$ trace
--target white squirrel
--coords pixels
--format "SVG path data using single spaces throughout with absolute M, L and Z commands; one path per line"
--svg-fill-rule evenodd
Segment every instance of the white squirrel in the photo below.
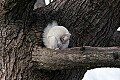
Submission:
M 43 38 L 44 45 L 48 48 L 53 49 L 63 49 L 68 48 L 69 42 L 70 37 L 71 35 L 67 29 L 63 26 L 58 26 L 57 22 L 55 21 L 53 21 L 52 24 L 48 24 L 46 28 L 44 29 Z

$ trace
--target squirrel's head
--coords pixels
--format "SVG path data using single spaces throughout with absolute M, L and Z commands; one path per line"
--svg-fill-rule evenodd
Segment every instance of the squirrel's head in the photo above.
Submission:
M 60 39 L 63 44 L 67 42 L 70 38 L 71 34 L 69 33 L 67 33 L 63 35 Z

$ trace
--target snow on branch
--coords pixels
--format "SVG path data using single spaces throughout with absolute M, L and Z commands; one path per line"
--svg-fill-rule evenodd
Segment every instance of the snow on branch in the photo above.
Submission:
M 120 67 L 120 48 L 118 47 L 89 47 L 85 46 L 87 47 L 78 47 L 70 48 L 63 50 L 55 50 L 44 48 L 39 48 L 39 47 L 34 49 L 32 53 L 32 58 L 33 64 L 35 68 L 42 69 L 55 70 L 68 69 L 84 67 L 90 68 L 101 67 Z

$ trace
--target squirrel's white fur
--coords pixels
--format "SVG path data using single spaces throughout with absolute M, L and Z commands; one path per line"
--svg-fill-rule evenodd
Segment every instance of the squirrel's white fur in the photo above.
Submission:
M 57 22 L 55 21 L 53 21 L 52 24 L 48 24 L 46 28 L 44 29 L 43 38 L 44 45 L 48 48 L 55 49 L 63 49 L 67 48 L 69 44 L 69 40 L 71 35 L 67 29 L 63 26 L 58 26 Z

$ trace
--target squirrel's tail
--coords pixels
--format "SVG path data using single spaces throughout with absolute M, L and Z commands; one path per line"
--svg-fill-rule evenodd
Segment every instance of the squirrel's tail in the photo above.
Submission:
M 59 26 L 58 25 L 56 21 L 52 21 L 54 22 L 48 24 L 46 28 L 44 30 L 43 37 L 43 41 L 45 46 L 48 47 L 49 44 L 48 43 L 47 35 L 48 35 L 50 29 L 55 26 Z

